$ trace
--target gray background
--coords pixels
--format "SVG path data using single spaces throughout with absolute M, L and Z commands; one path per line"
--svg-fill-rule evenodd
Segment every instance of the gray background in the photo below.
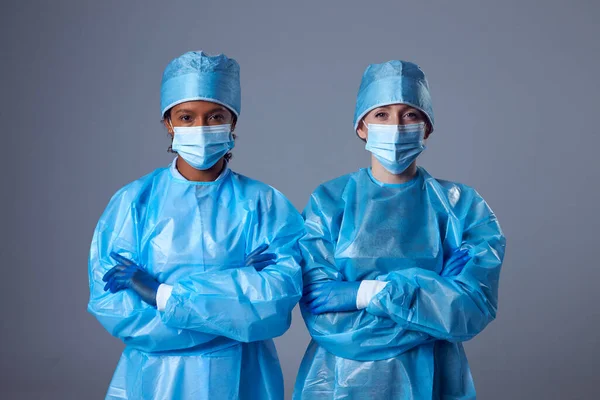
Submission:
M 498 319 L 466 346 L 480 399 L 593 399 L 599 366 L 598 257 L 598 150 L 600 143 L 597 127 L 600 53 L 599 2 L 590 1 L 347 1 L 126 1 L 76 1 L 2 1 L 0 16 L 1 49 L 2 219 L 0 304 L 2 309 L 0 397 L 10 399 L 102 399 L 122 348 L 87 312 L 87 255 L 93 229 L 110 196 L 123 185 L 169 162 L 167 135 L 159 123 L 159 90 L 162 71 L 170 59 L 195 48 L 236 57 L 242 67 L 243 107 L 232 168 L 279 188 L 300 210 L 317 184 L 367 165 L 369 155 L 352 131 L 353 101 L 366 64 L 400 58 L 419 62 L 431 81 L 437 128 L 420 162 L 435 176 L 475 186 L 496 212 L 508 239 Z M 292 329 L 277 341 L 289 397 L 297 369 L 309 338 L 297 308 Z

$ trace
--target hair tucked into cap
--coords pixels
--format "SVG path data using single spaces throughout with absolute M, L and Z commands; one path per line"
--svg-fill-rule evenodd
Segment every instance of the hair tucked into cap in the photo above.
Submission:
M 369 65 L 364 72 L 357 97 L 354 119 L 354 130 L 358 129 L 358 123 L 368 112 L 378 107 L 394 104 L 407 104 L 420 110 L 426 115 L 433 130 L 434 120 L 433 109 L 427 79 L 419 66 L 413 63 L 399 60 L 393 60 L 385 63 Z
M 188 101 L 201 100 L 208 101 L 223 105 L 232 111 L 237 117 L 240 113 L 241 105 L 240 67 L 236 61 L 222 54 L 213 56 L 207 54 L 202 51 L 193 51 L 186 53 L 170 62 L 165 69 L 162 80 L 161 89 L 161 116 L 164 116 L 166 111 L 178 104 Z

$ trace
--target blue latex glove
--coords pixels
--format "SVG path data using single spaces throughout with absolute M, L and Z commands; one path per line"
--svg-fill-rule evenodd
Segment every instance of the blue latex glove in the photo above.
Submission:
M 113 252 L 110 256 L 119 263 L 104 275 L 103 280 L 106 284 L 104 288 L 105 291 L 110 290 L 112 294 L 121 290 L 130 289 L 134 290 L 140 297 L 143 301 L 152 306 L 156 307 L 156 296 L 158 288 L 161 284 L 157 280 L 144 269 L 118 254 Z
M 357 311 L 356 303 L 360 281 L 353 282 L 343 281 L 329 281 L 327 282 L 321 282 L 310 285 L 305 288 L 304 293 L 303 301 L 312 314 L 320 314 L 330 312 Z
M 469 254 L 469 250 L 462 250 L 458 247 L 444 262 L 444 267 L 441 276 L 456 276 L 462 271 L 464 267 L 472 258 Z
M 262 252 L 268 248 L 269 245 L 263 244 L 246 256 L 245 265 L 248 267 L 254 267 L 258 272 L 265 268 L 276 263 L 276 255 L 273 253 L 266 253 L 262 254 Z

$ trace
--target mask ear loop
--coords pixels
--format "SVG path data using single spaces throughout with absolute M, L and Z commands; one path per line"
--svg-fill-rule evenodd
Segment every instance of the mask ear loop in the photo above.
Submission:
M 173 126 L 171 118 L 169 117 L 167 121 L 168 121 L 169 126 L 171 129 L 172 130 L 168 133 L 170 133 L 174 134 L 174 126 Z
M 168 132 L 171 137 L 171 143 L 168 148 L 167 151 L 169 153 L 177 154 L 177 152 L 172 149 L 172 145 L 174 136 L 174 127 L 172 123 L 170 116 L 167 120 L 170 128 L 170 131 Z
M 368 133 L 369 129 L 368 125 L 365 121 L 364 119 L 361 119 L 360 123 L 362 123 L 367 130 Z M 358 128 L 356 131 L 357 136 L 366 143 L 367 143 L 368 140 L 366 139 L 362 139 L 358 134 Z
M 235 135 L 234 132 L 237 127 L 237 120 L 238 118 L 234 115 L 232 115 L 232 120 L 230 124 L 232 127 L 231 132 L 234 136 Z

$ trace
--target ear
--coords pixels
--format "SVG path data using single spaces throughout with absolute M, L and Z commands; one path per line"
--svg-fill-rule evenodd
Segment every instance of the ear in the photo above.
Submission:
M 237 121 L 237 117 L 236 119 L 234 115 L 231 125 L 231 132 L 233 133 L 235 130 Z
M 170 120 L 170 118 L 165 118 L 164 120 L 163 118 L 163 123 L 168 132 L 169 135 L 173 136 L 174 134 L 172 123 Z
M 432 128 L 430 124 L 426 122 L 425 133 L 424 139 L 427 140 L 431 134 L 432 132 Z
M 356 131 L 358 136 L 362 139 L 366 141 L 368 137 L 368 130 L 363 121 L 365 121 L 361 119 L 359 122 L 358 126 Z

